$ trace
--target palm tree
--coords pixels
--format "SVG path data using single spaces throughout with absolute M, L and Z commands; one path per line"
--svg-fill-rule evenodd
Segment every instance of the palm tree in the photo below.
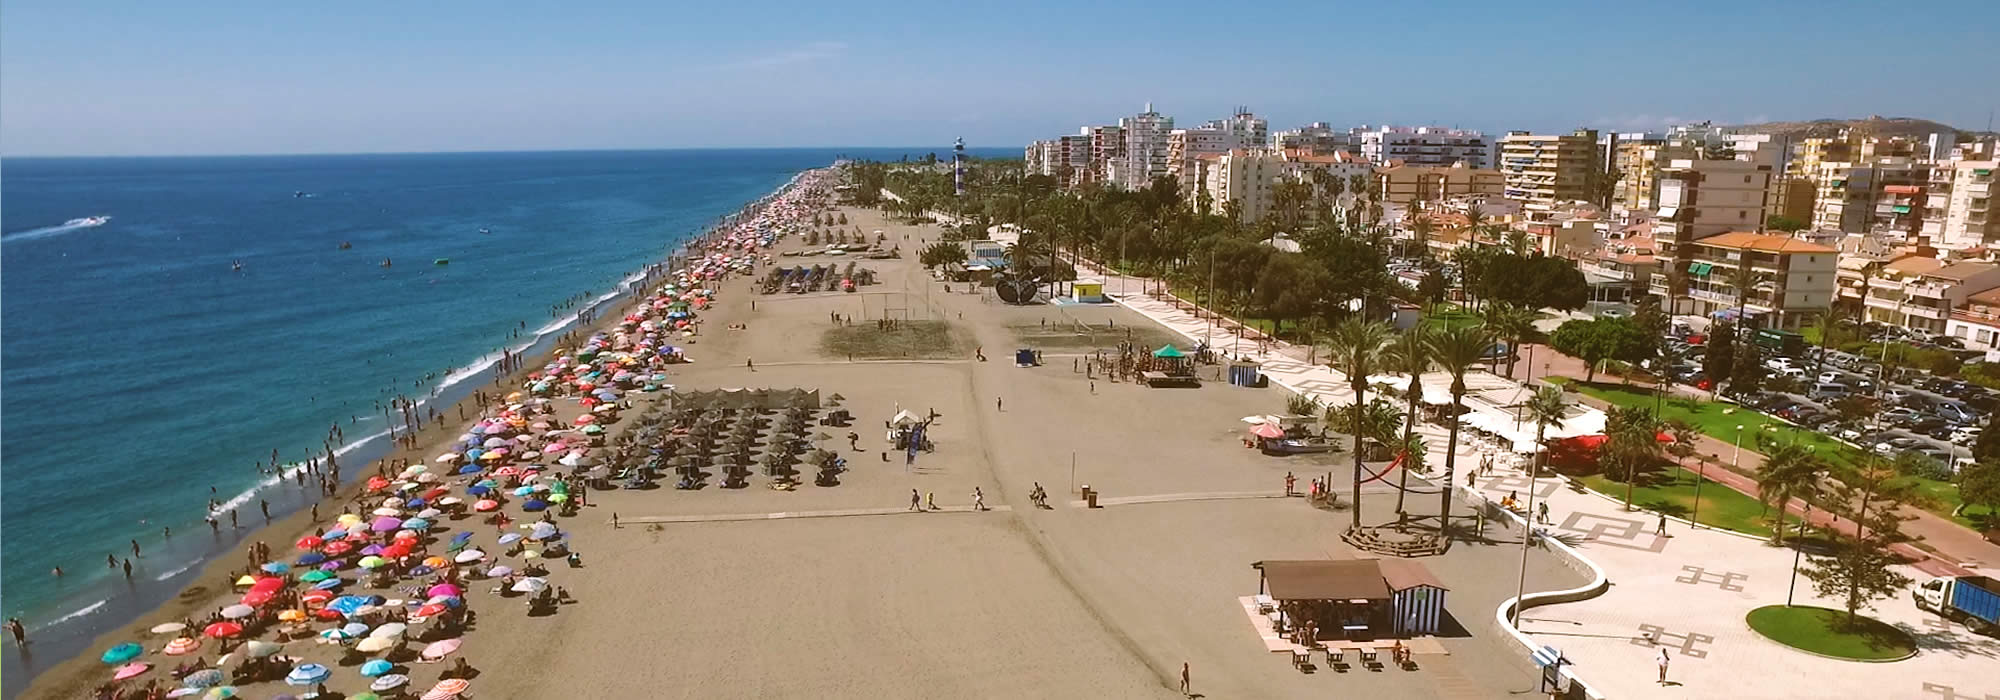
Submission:
M 1523 406 L 1536 425 L 1536 443 L 1539 447 L 1546 439 L 1546 428 L 1552 424 L 1560 424 L 1568 407 L 1561 389 L 1550 386 L 1541 387 Z M 1532 479 L 1539 474 L 1546 465 L 1547 449 L 1540 449 L 1538 453 L 1530 477 L 1530 485 L 1531 497 L 1533 492 Z
M 1492 342 L 1492 333 L 1483 327 L 1462 326 L 1435 331 L 1428 339 L 1434 364 L 1451 374 L 1453 380 L 1450 387 L 1453 403 L 1453 412 L 1450 420 L 1443 476 L 1445 487 L 1442 491 L 1440 517 L 1440 533 L 1447 536 L 1452 498 L 1451 487 L 1455 480 L 1455 459 L 1459 433 L 1458 415 L 1464 411 L 1463 397 L 1468 392 L 1464 377 L 1480 360 Z
M 1331 338 L 1330 354 L 1333 366 L 1347 375 L 1357 404 L 1364 402 L 1368 376 L 1380 368 L 1391 332 L 1385 323 L 1366 321 L 1360 318 L 1350 318 L 1335 329 Z M 1361 442 L 1365 433 L 1362 421 L 1362 411 L 1355 411 L 1353 416 L 1354 470 L 1352 485 L 1353 508 L 1352 526 L 1359 528 L 1361 506 L 1360 497 L 1361 475 L 1363 470 Z
M 1846 318 L 1846 314 L 1839 306 L 1831 306 L 1817 318 L 1816 327 L 1820 337 L 1819 347 L 1820 351 L 1813 373 L 1817 376 L 1823 372 L 1826 360 L 1827 350 L 1833 344 L 1832 339 Z
M 1534 311 L 1505 303 L 1500 303 L 1488 307 L 1481 312 L 1482 322 L 1493 331 L 1496 337 L 1505 339 L 1510 354 L 1507 360 L 1507 375 L 1511 378 L 1519 360 L 1518 349 L 1523 340 L 1534 332 L 1533 323 L 1538 317 Z
M 1789 443 L 1780 445 L 1771 451 L 1758 473 L 1759 498 L 1766 508 L 1775 506 L 1778 512 L 1773 529 L 1773 542 L 1782 547 L 1785 512 L 1791 500 L 1807 497 L 1817 492 L 1818 474 L 1824 467 L 1820 459 L 1804 447 L 1797 444 Z
M 1639 468 L 1658 458 L 1660 448 L 1658 440 L 1659 424 L 1652 411 L 1644 406 L 1613 408 L 1607 420 L 1607 441 L 1603 449 L 1604 456 L 1621 467 L 1622 477 L 1626 484 L 1625 509 L 1630 512 L 1634 487 Z
M 1386 351 L 1386 363 L 1391 370 L 1408 375 L 1409 381 L 1406 391 L 1406 411 L 1399 445 L 1407 449 L 1411 442 L 1422 393 L 1421 375 L 1432 367 L 1431 337 L 1434 333 L 1420 326 L 1396 337 L 1389 345 Z M 1396 510 L 1400 521 L 1403 517 L 1409 469 L 1414 462 L 1406 458 L 1399 479 L 1399 487 Z

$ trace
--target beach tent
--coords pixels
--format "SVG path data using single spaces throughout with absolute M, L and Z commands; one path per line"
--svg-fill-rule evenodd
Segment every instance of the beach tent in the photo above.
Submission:
M 1153 356 L 1159 358 L 1183 358 L 1187 356 L 1172 344 L 1168 344 L 1153 352 Z
M 890 421 L 893 425 L 900 426 L 914 425 L 923 422 L 923 419 L 918 417 L 906 410 L 898 412 Z

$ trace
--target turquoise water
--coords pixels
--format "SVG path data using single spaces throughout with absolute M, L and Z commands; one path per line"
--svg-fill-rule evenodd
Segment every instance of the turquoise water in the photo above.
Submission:
M 264 523 L 257 501 L 268 500 L 275 516 L 304 504 L 314 487 L 268 484 L 255 466 L 275 449 L 290 463 L 319 448 L 330 427 L 339 425 L 351 447 L 386 428 L 378 403 L 399 393 L 419 397 L 457 380 L 483 381 L 466 368 L 491 352 L 556 330 L 574 309 L 553 308 L 569 299 L 594 300 L 689 237 L 808 168 L 827 165 L 840 155 L 892 159 L 915 149 L 677 151 L 122 159 L 10 159 L 0 163 L 0 426 L 0 560 L 7 615 L 23 617 L 37 642 L 33 657 L 7 656 L 6 690 L 13 695 L 34 671 L 73 653 L 83 638 L 124 624 L 183 585 L 207 556 L 238 551 L 239 534 Z M 204 520 L 210 498 L 238 505 L 242 530 L 212 534 Z M 144 551 L 130 580 L 104 564 L 106 554 L 128 557 L 135 537 Z M 102 226 L 64 226 L 67 220 L 109 215 Z M 359 461 L 343 461 L 348 476 L 363 471 Z

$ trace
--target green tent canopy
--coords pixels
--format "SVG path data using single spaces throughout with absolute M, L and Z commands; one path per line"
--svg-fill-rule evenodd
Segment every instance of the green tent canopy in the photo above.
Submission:
M 1168 344 L 1157 350 L 1153 354 L 1154 357 L 1163 358 L 1182 358 L 1186 355 L 1172 344 Z

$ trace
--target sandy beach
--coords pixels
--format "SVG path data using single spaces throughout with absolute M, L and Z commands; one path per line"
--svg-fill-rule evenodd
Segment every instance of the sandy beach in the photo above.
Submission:
M 1416 672 L 1304 675 L 1262 645 L 1236 599 L 1257 592 L 1256 560 L 1354 556 L 1338 538 L 1347 517 L 1282 495 L 1283 475 L 1348 477 L 1346 459 L 1325 454 L 1278 459 L 1243 449 L 1241 416 L 1282 411 L 1285 391 L 1206 384 L 1200 389 L 1154 389 L 1073 371 L 1073 362 L 1096 349 L 1173 340 L 1166 330 L 1116 304 L 1004 306 L 992 294 L 934 281 L 913 259 L 938 228 L 889 221 L 873 210 L 842 208 L 847 230 L 880 231 L 902 258 L 856 261 L 878 279 L 852 292 L 761 295 L 755 277 L 734 276 L 713 285 L 717 303 L 700 312 L 702 334 L 684 342 L 691 364 L 673 365 L 668 381 L 682 391 L 733 388 L 808 389 L 839 396 L 856 421 L 850 427 L 811 426 L 820 444 L 849 460 L 838 485 L 773 490 L 759 473 L 747 488 L 592 490 L 587 508 L 560 521 L 584 566 L 551 574 L 576 600 L 549 615 L 527 616 L 519 602 L 495 600 L 475 581 L 465 601 L 481 615 L 463 643 L 480 697 L 823 697 L 1014 696 L 1175 697 L 1182 663 L 1190 664 L 1194 692 L 1211 697 L 1300 697 L 1333 693 L 1443 698 L 1501 698 L 1535 683 L 1484 621 L 1512 591 L 1520 535 L 1498 529 L 1424 562 L 1453 589 L 1446 632 Z M 848 356 L 828 343 L 828 334 L 875 330 L 883 318 L 946 322 L 951 343 L 903 357 Z M 109 674 L 92 654 L 43 675 L 28 697 L 79 697 Z M 910 461 L 885 442 L 883 423 L 902 410 L 930 416 L 934 449 Z M 142 620 L 138 630 L 234 599 L 209 588 Z M 1582 579 L 1535 551 L 1528 589 L 1576 586 Z M 455 441 L 467 423 L 452 420 L 400 456 L 421 462 Z M 265 531 L 279 550 L 312 526 L 297 516 Z M 1072 502 L 1083 483 L 1107 497 L 1107 507 L 1087 510 Z M 1019 346 L 1043 349 L 1042 366 L 1021 368 L 1008 361 Z M 1375 513 L 1386 512 L 1394 490 L 1373 484 L 1363 497 Z M 847 263 L 847 257 L 774 257 L 776 265 Z M 909 512 L 911 490 L 936 501 L 942 512 Z M 336 666 L 336 691 L 358 693 L 351 667 Z M 436 678 L 436 667 L 418 667 L 410 687 L 420 692 Z M 237 561 L 226 559 L 199 579 L 212 588 Z M 129 631 L 105 636 L 95 650 L 132 639 L 162 641 Z M 636 417 L 665 393 L 630 394 Z M 301 656 L 331 665 L 332 650 L 307 644 Z M 1037 483 L 1049 491 L 1049 508 L 1037 507 L 1027 495 Z M 806 249 L 805 241 L 788 236 L 774 253 Z M 607 436 L 614 440 L 636 421 L 619 420 Z M 972 511 L 975 489 L 990 511 Z

